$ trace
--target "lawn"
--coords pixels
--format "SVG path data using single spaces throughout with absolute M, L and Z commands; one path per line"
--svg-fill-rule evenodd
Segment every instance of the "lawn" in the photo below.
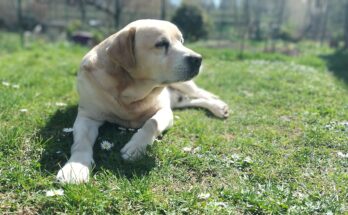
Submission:
M 217 94 L 228 103 L 232 111 L 228 119 L 221 121 L 202 109 L 175 110 L 175 125 L 150 147 L 145 158 L 134 163 L 127 163 L 121 159 L 119 151 L 135 131 L 121 131 L 117 125 L 107 124 L 102 127 L 94 148 L 96 165 L 89 183 L 81 185 L 65 185 L 55 182 L 55 176 L 60 167 L 67 161 L 72 140 L 72 134 L 62 130 L 72 127 L 76 114 L 78 97 L 75 88 L 75 77 L 81 58 L 88 49 L 67 43 L 50 44 L 39 42 L 22 49 L 13 39 L 0 35 L 0 123 L 0 214 L 37 214 L 69 213 L 74 214 L 268 214 L 348 214 L 348 113 L 347 52 L 336 51 L 310 43 L 301 44 L 300 56 L 290 57 L 278 54 L 246 53 L 242 60 L 238 55 L 238 51 L 206 48 L 199 43 L 190 46 L 204 56 L 204 71 L 196 80 L 202 87 Z M 115 146 L 108 151 L 100 148 L 101 141 L 111 141 Z M 49 190 L 61 190 L 61 195 L 47 196 Z

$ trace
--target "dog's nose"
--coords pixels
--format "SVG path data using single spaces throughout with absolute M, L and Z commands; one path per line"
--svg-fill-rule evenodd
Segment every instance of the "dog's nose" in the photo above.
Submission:
M 202 56 L 198 55 L 191 55 L 187 57 L 187 58 L 189 65 L 193 67 L 194 68 L 199 68 L 201 64 L 202 60 Z

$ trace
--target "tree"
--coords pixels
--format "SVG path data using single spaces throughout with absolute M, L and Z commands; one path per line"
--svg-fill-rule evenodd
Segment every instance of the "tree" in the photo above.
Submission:
M 78 2 L 81 15 L 81 21 L 84 25 L 86 22 L 86 2 L 83 0 L 79 0 Z
M 120 19 L 123 8 L 125 4 L 124 1 L 120 0 L 114 0 L 114 9 L 110 9 L 113 7 L 110 7 L 109 3 L 111 3 L 109 1 L 105 1 L 99 0 L 101 1 L 87 0 L 79 0 L 80 4 L 82 19 L 83 21 L 86 13 L 85 4 L 92 6 L 96 9 L 100 11 L 102 11 L 114 19 L 114 25 L 116 29 L 119 29 L 120 25 Z
M 244 18 L 245 22 L 243 23 L 244 22 L 239 23 L 243 26 L 240 26 L 245 29 L 243 30 L 241 30 L 241 34 L 240 51 L 240 56 L 243 57 L 245 45 L 245 41 L 249 35 L 248 36 L 250 25 L 250 2 L 249 0 L 245 0 L 244 3 L 243 8 L 244 14 Z
M 345 42 L 345 48 L 348 49 L 348 0 L 346 0 L 345 7 L 345 26 L 344 30 L 345 34 L 344 38 Z
M 258 1 L 254 3 L 254 7 L 253 10 L 254 16 L 252 28 L 252 39 L 256 40 L 260 40 L 259 41 L 263 39 L 262 31 L 261 27 L 261 23 L 263 10 L 263 6 L 264 2 Z
M 120 5 L 120 0 L 115 0 L 115 5 L 114 3 L 115 8 L 114 13 L 114 18 L 115 28 L 118 29 L 119 29 L 120 25 L 120 18 L 122 10 L 121 3 Z
M 193 5 L 201 8 L 206 10 L 207 11 L 208 11 L 214 8 L 215 7 L 214 5 L 214 1 L 212 0 L 182 0 L 182 4 L 187 5 Z
M 166 19 L 166 0 L 161 0 L 161 19 L 164 20 Z
M 273 24 L 272 22 L 271 25 L 271 46 L 271 50 L 272 52 L 276 51 L 276 39 L 278 39 L 279 38 L 281 34 L 281 30 L 284 20 L 284 15 L 286 7 L 286 0 L 282 0 L 278 2 L 276 14 L 276 19 Z
M 321 33 L 320 38 L 320 42 L 321 46 L 323 44 L 326 37 L 327 31 L 327 23 L 328 19 L 330 2 L 327 0 L 324 2 L 325 4 L 323 7 L 323 11 L 324 9 L 323 13 L 324 13 L 323 19 Z
M 174 15 L 172 19 L 172 22 L 176 24 L 183 33 L 186 39 L 190 41 L 196 41 L 202 38 L 206 38 L 208 34 L 208 31 L 206 23 L 204 20 L 202 11 L 197 7 L 192 5 L 187 5 L 185 4 L 178 8 Z

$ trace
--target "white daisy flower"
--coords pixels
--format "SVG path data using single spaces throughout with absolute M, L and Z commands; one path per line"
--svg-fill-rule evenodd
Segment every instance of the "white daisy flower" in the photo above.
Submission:
M 18 110 L 21 112 L 24 113 L 28 112 L 28 109 L 23 108 L 23 109 Z
M 325 214 L 328 215 L 333 215 L 334 213 L 330 210 Z
M 282 116 L 281 115 L 280 120 L 281 120 L 285 122 L 290 122 L 291 120 L 292 119 L 288 116 L 284 116 L 286 115 Z
M 181 149 L 185 152 L 191 152 L 192 151 L 192 147 L 184 147 Z
M 73 132 L 73 128 L 63 128 L 63 132 L 68 133 L 69 133 Z
M 337 156 L 343 158 L 348 158 L 348 153 L 345 154 L 341 152 L 339 152 L 338 151 Z
M 107 151 L 111 149 L 114 145 L 115 144 L 108 142 L 110 141 L 102 141 L 101 143 L 101 147 L 103 150 L 107 150 Z
M 118 130 L 125 131 L 128 129 L 122 127 L 118 127 Z
M 348 127 L 348 121 L 342 121 L 344 122 L 340 122 L 339 125 L 346 127 Z
M 198 196 L 197 195 L 198 199 L 202 200 L 206 200 L 207 199 L 211 196 L 210 193 L 200 193 Z
M 2 85 L 8 87 L 10 86 L 10 83 L 5 81 L 4 82 L 3 80 Z
M 225 208 L 229 206 L 224 202 L 211 202 L 210 205 L 218 207 L 222 207 Z
M 56 102 L 55 105 L 59 107 L 63 107 L 68 105 L 67 104 L 62 102 Z
M 307 195 L 301 192 L 297 191 L 296 190 L 293 194 L 293 196 L 302 200 L 303 199 L 307 197 Z
M 248 156 L 246 157 L 245 157 L 243 161 L 246 163 L 250 163 L 249 164 L 253 162 L 251 158 Z
M 49 197 L 56 196 L 60 196 L 64 195 L 64 190 L 60 189 L 56 189 L 58 190 L 50 190 L 46 191 L 46 196 Z
M 231 155 L 231 158 L 234 160 L 239 160 L 240 158 L 241 157 L 237 154 L 235 153 Z
M 201 147 L 199 146 L 193 149 L 193 153 L 197 153 L 197 152 L 201 151 Z

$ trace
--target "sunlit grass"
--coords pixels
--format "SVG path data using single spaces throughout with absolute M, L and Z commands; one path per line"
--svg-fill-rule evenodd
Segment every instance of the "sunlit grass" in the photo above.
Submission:
M 95 147 L 95 157 L 96 165 L 89 183 L 82 185 L 63 185 L 55 183 L 55 174 L 68 158 L 73 135 L 62 130 L 72 126 L 77 110 L 77 95 L 75 91 L 75 77 L 79 62 L 87 49 L 69 44 L 41 44 L 22 49 L 1 50 L 0 65 L 0 213 L 35 213 L 44 214 L 61 213 L 112 214 L 143 214 L 147 212 L 186 214 L 213 214 L 278 213 L 300 214 L 329 213 L 336 214 L 347 213 L 347 189 L 348 147 L 347 143 L 348 99 L 346 83 L 327 70 L 326 62 L 305 45 L 302 54 L 296 57 L 289 57 L 277 54 L 258 54 L 246 53 L 244 60 L 239 60 L 238 53 L 230 50 L 213 50 L 193 45 L 204 57 L 204 71 L 197 79 L 198 84 L 218 95 L 231 106 L 232 114 L 227 120 L 218 120 L 202 109 L 175 110 L 175 125 L 150 147 L 147 157 L 134 164 L 123 162 L 118 151 L 132 135 L 132 131 L 120 131 L 116 125 L 107 124 L 101 128 Z M 64 195 L 47 197 L 45 191 L 63 189 Z M 115 146 L 108 150 L 102 150 L 100 144 L 104 141 L 112 142 Z M 328 56 L 332 51 L 324 48 L 323 53 Z

